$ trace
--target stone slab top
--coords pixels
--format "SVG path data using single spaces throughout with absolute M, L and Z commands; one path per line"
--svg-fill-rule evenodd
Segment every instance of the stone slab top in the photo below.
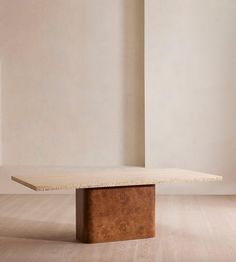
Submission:
M 220 181 L 222 180 L 222 176 L 215 175 L 182 169 L 172 168 L 162 169 L 139 167 L 113 167 L 91 168 L 65 167 L 12 167 L 4 170 L 10 175 L 12 180 L 36 191 L 60 190 L 63 189 L 91 188 L 110 187 L 154 184 L 165 183 L 190 182 L 203 182 Z

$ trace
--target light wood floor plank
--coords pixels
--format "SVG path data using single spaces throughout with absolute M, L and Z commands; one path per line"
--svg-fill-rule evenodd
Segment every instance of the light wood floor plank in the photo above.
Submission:
M 84 244 L 75 242 L 75 195 L 0 195 L 0 262 L 17 262 L 65 261 L 98 262 L 144 262 L 148 261 L 155 262 L 235 262 L 236 256 L 236 196 L 158 196 L 157 203 L 157 238 L 98 244 Z

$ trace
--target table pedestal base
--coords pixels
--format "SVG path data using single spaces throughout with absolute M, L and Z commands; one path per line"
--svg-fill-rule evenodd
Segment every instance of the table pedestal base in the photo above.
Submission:
M 80 189 L 76 189 L 76 236 L 77 240 L 87 243 L 94 243 L 136 239 L 155 237 L 155 185 L 142 185 L 140 186 L 110 187 L 102 188 Z

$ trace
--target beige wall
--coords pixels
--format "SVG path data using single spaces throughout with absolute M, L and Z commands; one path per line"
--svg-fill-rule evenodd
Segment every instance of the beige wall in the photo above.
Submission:
M 5 25 L 2 33 L 4 44 L 2 59 L 3 113 L 3 164 L 75 165 L 138 164 L 143 164 L 143 61 L 142 48 L 143 44 L 142 27 L 142 1 L 132 0 L 127 1 L 121 0 L 110 1 L 106 0 L 42 1 L 27 0 L 21 1 L 14 0 L 6 1 L 1 0 L 4 6 L 1 16 Z
M 3 135 L 2 139 L 3 165 L 69 165 L 92 166 L 115 165 L 144 165 L 144 142 L 143 55 L 143 0 L 44 0 L 40 1 L 30 0 L 0 0 L 1 7 L 0 12 L 0 58 L 2 66 L 2 96 Z M 20 192 L 20 187 L 10 184 L 5 188 L 2 182 L 2 190 L 7 191 L 10 186 L 9 191 Z
M 145 128 L 146 140 L 146 166 L 157 167 L 178 167 L 210 172 L 224 176 L 224 184 L 206 184 L 177 186 L 173 185 L 159 186 L 159 193 L 236 193 L 236 48 L 236 0 L 198 0 L 188 1 L 178 0 L 174 1 L 168 0 L 147 0 L 145 6 L 145 92 L 146 124 Z
M 1 58 L 0 61 L 0 167 L 2 164 L 2 69 Z
M 0 0 L 0 46 L 2 107 L 2 138 L 0 142 L 3 165 L 21 164 L 32 165 L 144 165 L 144 115 L 143 90 L 143 0 L 40 0 Z M 145 150 L 146 166 L 159 167 L 178 167 L 210 172 L 224 176 L 224 182 L 220 184 L 178 185 L 162 185 L 158 188 L 159 193 L 236 193 L 236 117 L 236 91 L 236 47 L 236 2 L 232 0 L 195 0 L 191 1 L 145 0 L 145 134 L 146 146 Z M 11 182 L 8 175 L 0 177 L 0 193 L 32 192 L 21 186 Z

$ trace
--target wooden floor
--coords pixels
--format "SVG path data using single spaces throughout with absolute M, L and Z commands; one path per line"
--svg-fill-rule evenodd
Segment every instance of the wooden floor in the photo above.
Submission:
M 119 262 L 132 261 L 139 262 L 143 261 L 174 262 L 210 261 L 215 262 L 236 262 L 236 196 L 158 196 L 157 219 L 157 237 L 152 239 L 117 242 L 101 244 L 84 244 L 75 242 L 75 202 L 74 195 L 0 195 L 0 261 L 18 262 L 37 261 L 55 261 L 59 262 L 74 261 L 90 262 L 97 261 L 106 262 L 104 261 Z

